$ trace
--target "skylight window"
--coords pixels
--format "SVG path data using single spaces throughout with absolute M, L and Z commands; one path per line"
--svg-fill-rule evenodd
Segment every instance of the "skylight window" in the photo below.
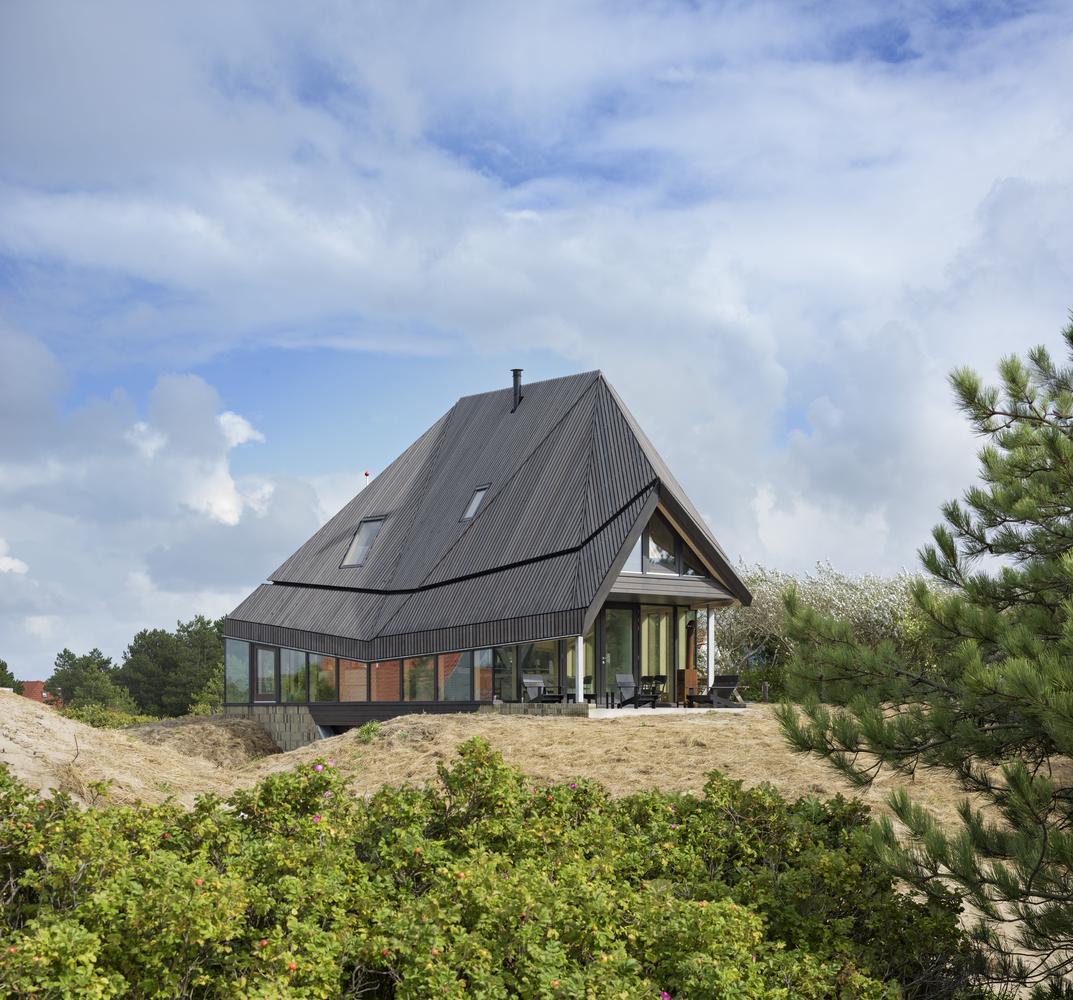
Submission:
M 489 486 L 483 486 L 477 488 L 474 492 L 464 513 L 461 520 L 466 521 L 473 518 L 479 508 L 484 497 L 488 491 Z
M 370 550 L 384 522 L 384 518 L 367 519 L 360 523 L 342 564 L 349 567 L 359 567 L 364 565 Z

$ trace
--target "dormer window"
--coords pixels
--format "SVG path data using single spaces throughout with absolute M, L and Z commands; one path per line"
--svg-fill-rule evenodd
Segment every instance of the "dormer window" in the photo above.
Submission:
M 474 492 L 460 521 L 467 521 L 473 518 L 479 509 L 484 497 L 488 491 L 490 487 L 486 485 L 477 488 Z
M 371 548 L 384 522 L 384 518 L 366 519 L 360 523 L 342 564 L 345 567 L 360 567 L 365 563 Z

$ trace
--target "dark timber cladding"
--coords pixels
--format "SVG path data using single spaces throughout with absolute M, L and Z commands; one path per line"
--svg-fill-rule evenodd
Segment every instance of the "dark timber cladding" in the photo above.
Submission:
M 688 584 L 703 600 L 750 602 L 750 596 L 697 512 L 601 372 L 591 372 L 463 398 L 286 561 L 226 620 L 226 636 L 362 660 L 377 660 L 582 634 L 617 579 L 620 567 L 658 502 L 688 535 L 693 546 L 714 572 L 705 592 Z M 360 523 L 382 518 L 380 530 L 361 566 L 343 564 Z M 470 519 L 462 518 L 479 487 L 487 490 Z

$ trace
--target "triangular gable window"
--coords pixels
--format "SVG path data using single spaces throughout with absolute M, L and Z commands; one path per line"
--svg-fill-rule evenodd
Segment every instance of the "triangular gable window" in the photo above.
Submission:
M 694 576 L 702 577 L 708 575 L 703 563 L 688 543 L 678 534 L 661 514 L 655 513 L 646 527 L 623 567 L 624 572 L 652 574 Z

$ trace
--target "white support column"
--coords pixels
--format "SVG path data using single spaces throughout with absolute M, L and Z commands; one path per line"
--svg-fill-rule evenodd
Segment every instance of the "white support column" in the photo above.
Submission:
M 576 700 L 577 704 L 584 704 L 584 672 L 585 668 L 584 655 L 584 638 L 581 634 L 576 637 L 575 656 L 575 670 Z
M 707 677 L 709 688 L 710 689 L 714 682 L 716 662 L 715 657 L 714 628 L 714 619 L 715 613 L 713 608 L 709 607 L 707 611 L 706 649 L 707 659 Z

